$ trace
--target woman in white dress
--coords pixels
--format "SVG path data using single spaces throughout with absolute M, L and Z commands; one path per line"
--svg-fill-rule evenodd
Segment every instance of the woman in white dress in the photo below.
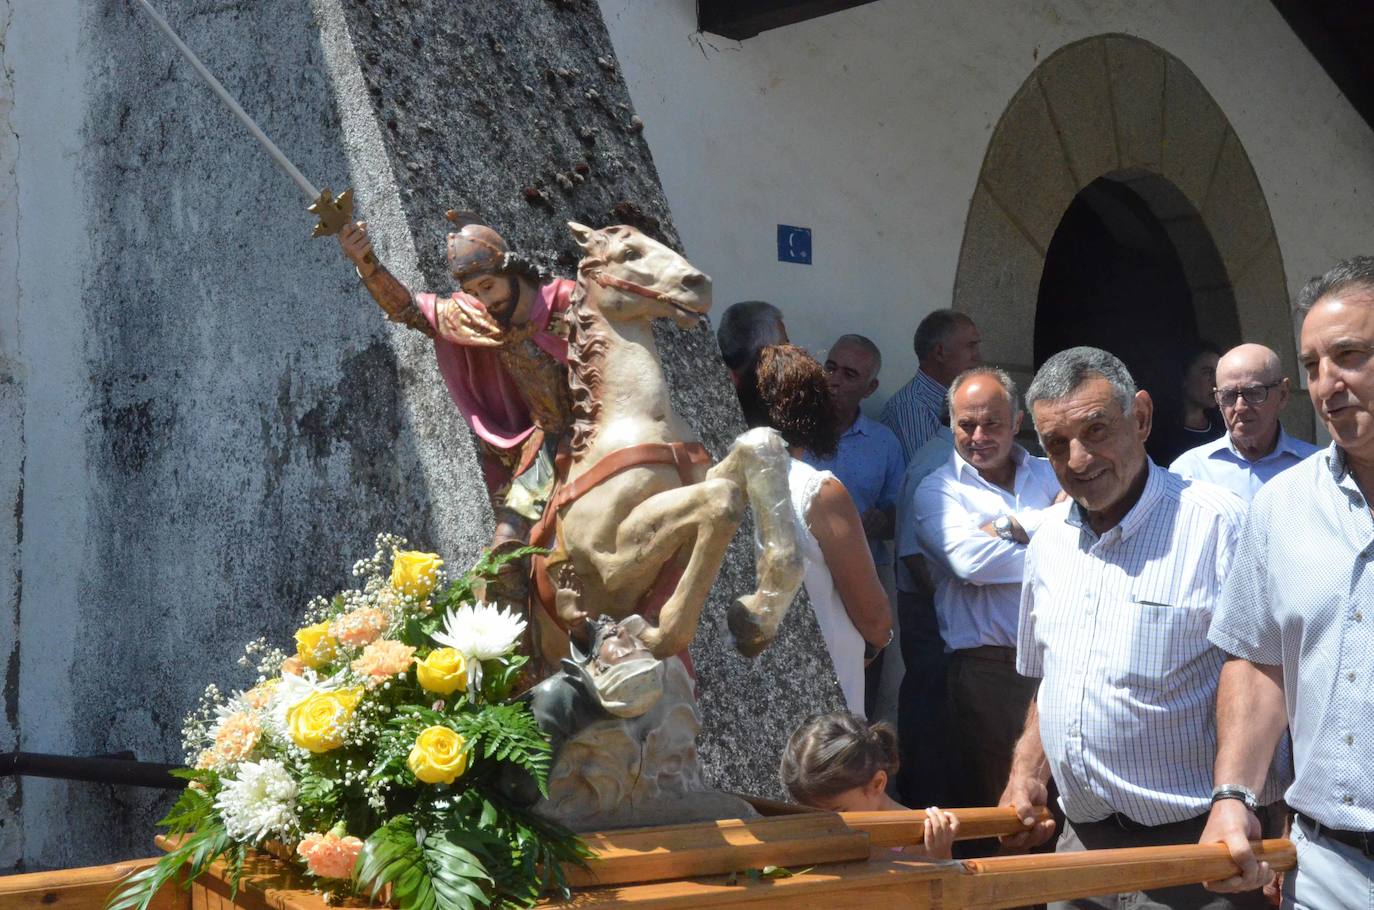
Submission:
M 801 347 L 788 344 L 766 347 L 760 354 L 756 370 L 757 388 L 770 425 L 781 433 L 792 456 L 788 482 L 798 522 L 805 568 L 805 587 L 837 674 L 849 711 L 864 717 L 864 666 L 892 639 L 892 615 L 887 596 L 878 578 L 859 514 L 843 484 L 828 471 L 818 471 L 799 459 L 804 450 L 823 456 L 834 452 L 839 435 L 823 367 Z

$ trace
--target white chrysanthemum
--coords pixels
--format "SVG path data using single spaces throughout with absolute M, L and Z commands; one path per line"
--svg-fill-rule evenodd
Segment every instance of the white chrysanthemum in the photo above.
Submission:
M 224 779 L 222 789 L 216 798 L 215 804 L 225 824 L 226 831 L 235 841 L 256 843 L 270 836 L 287 838 L 298 824 L 296 808 L 297 785 L 282 763 L 271 758 L 257 762 L 246 762 L 239 765 L 237 779 Z
M 496 606 L 478 602 L 473 605 L 465 605 L 449 611 L 445 616 L 443 631 L 433 633 L 431 637 L 441 645 L 454 648 L 466 659 L 470 692 L 481 683 L 481 661 L 503 657 L 514 650 L 526 627 L 526 622 L 511 610 L 500 610 Z

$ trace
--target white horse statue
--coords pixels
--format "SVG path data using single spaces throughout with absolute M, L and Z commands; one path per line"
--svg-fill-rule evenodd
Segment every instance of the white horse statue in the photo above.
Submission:
M 553 552 L 535 571 L 535 587 L 547 605 L 552 600 L 559 627 L 575 631 L 589 619 L 605 615 L 621 620 L 636 613 L 650 620 L 643 641 L 658 659 L 686 652 L 729 543 L 751 504 L 756 517 L 757 587 L 732 603 L 726 620 L 740 652 L 752 657 L 772 641 L 801 582 L 803 570 L 787 483 L 789 457 L 781 438 L 773 429 L 755 429 L 739 437 L 726 457 L 714 467 L 692 428 L 673 411 L 651 326 L 652 319 L 667 318 L 684 328 L 694 326 L 710 308 L 710 279 L 678 254 L 627 225 L 594 230 L 569 223 L 584 253 L 570 312 L 569 362 L 574 414 L 570 464 L 532 539 L 552 542 Z M 546 659 L 566 656 L 566 640 L 546 629 L 541 644 Z

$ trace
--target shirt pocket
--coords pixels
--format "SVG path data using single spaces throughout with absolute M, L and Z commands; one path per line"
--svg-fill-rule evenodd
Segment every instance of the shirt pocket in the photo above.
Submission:
M 1142 591 L 1131 594 L 1124 612 L 1122 650 L 1119 654 L 1122 684 L 1132 688 L 1158 689 L 1169 687 L 1177 673 L 1192 665 L 1211 648 L 1206 635 L 1210 618 L 1210 611 L 1181 603 L 1182 599 L 1169 594 Z

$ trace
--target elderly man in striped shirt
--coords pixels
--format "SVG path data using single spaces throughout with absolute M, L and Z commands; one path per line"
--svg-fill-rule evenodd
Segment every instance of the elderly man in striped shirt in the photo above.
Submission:
M 1041 681 L 1016 750 L 1003 802 L 1025 812 L 1030 830 L 1010 840 L 1010 846 L 1029 846 L 1048 837 L 1053 823 L 1035 824 L 1030 809 L 1045 802 L 1047 780 L 1053 774 L 1066 820 L 1057 851 L 1184 843 L 1198 839 L 1210 805 L 1216 744 L 1214 701 L 1224 656 L 1206 637 L 1213 610 L 1232 557 L 1245 506 L 1233 493 L 1206 484 L 1189 482 L 1151 463 L 1143 447 L 1151 429 L 1152 403 L 1117 357 L 1095 348 L 1074 348 L 1055 355 L 1038 372 L 1026 396 L 1042 444 L 1069 501 L 1052 509 L 1028 547 L 1019 618 L 1017 670 Z M 1054 908 L 1257 908 L 1267 906 L 1258 891 L 1223 896 L 1194 885 L 1055 903 Z M 1273 781 L 1258 794 L 1262 807 L 1277 802 L 1282 789 Z

